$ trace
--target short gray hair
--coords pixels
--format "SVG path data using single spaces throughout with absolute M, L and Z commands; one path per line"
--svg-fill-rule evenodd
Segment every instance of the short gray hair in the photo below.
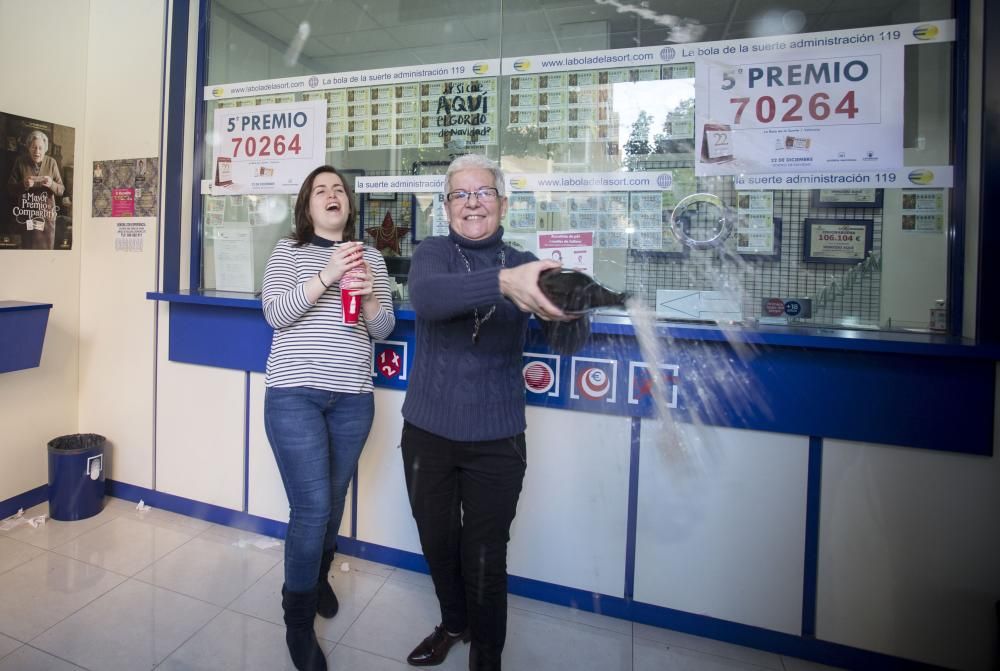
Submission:
M 490 171 L 494 177 L 494 185 L 497 189 L 500 197 L 505 197 L 505 175 L 498 163 L 480 154 L 465 154 L 454 159 L 450 164 L 446 172 L 444 186 L 445 197 L 451 190 L 451 179 L 452 175 L 462 170 L 479 169 Z
M 49 148 L 49 143 L 47 135 L 43 132 L 39 130 L 33 130 L 27 137 L 25 141 L 25 147 L 29 148 L 34 140 L 38 139 L 42 142 L 43 148 L 43 153 L 47 153 Z

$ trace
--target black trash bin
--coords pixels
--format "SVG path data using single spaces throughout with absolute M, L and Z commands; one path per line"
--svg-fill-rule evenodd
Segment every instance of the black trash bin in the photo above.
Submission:
M 48 442 L 48 494 L 50 518 L 61 521 L 73 521 L 91 517 L 102 511 L 105 492 L 104 453 L 106 438 L 97 434 L 73 434 L 57 437 Z

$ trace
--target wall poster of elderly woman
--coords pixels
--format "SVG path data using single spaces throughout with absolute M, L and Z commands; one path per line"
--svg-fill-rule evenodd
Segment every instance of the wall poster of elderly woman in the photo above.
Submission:
M 75 131 L 71 128 L 43 121 L 0 113 L 0 179 L 4 185 L 0 201 L 0 249 L 72 249 L 72 180 Z

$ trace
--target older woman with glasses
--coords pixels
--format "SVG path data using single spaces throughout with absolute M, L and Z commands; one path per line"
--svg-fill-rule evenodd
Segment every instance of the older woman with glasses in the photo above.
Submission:
M 26 138 L 24 143 L 25 153 L 17 158 L 10 173 L 8 188 L 18 211 L 25 213 L 18 217 L 18 224 L 24 224 L 24 231 L 20 231 L 23 249 L 43 249 L 50 250 L 54 248 L 58 208 L 57 199 L 64 195 L 65 189 L 58 164 L 55 159 L 47 155 L 49 148 L 49 138 L 43 131 L 33 130 Z
M 439 665 L 456 642 L 471 640 L 470 670 L 499 670 L 506 634 L 507 588 L 507 544 L 527 463 L 525 436 L 526 427 L 522 356 L 529 316 L 535 313 L 549 342 L 559 339 L 561 351 L 578 349 L 590 334 L 586 320 L 566 324 L 576 316 L 565 315 L 538 288 L 539 273 L 561 265 L 505 245 L 500 222 L 507 210 L 504 175 L 496 163 L 480 155 L 464 155 L 451 162 L 444 182 L 450 234 L 424 239 L 413 254 L 409 277 L 410 298 L 416 315 L 415 363 L 403 407 L 402 455 L 411 507 L 440 605 L 441 623 L 413 651 L 406 661 L 415 666 Z

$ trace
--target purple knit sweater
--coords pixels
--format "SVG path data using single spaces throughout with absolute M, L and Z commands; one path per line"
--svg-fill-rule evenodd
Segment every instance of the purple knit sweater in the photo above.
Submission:
M 414 365 L 402 409 L 403 417 L 415 426 L 448 439 L 459 441 L 493 440 L 517 435 L 526 429 L 522 359 L 529 314 L 522 312 L 500 293 L 501 248 L 504 266 L 508 268 L 537 260 L 533 254 L 516 250 L 502 241 L 503 228 L 484 240 L 470 241 L 451 230 L 450 235 L 427 238 L 418 245 L 413 255 L 408 280 L 410 299 L 416 315 L 416 333 Z M 473 343 L 474 308 L 482 320 L 492 307 L 496 307 L 494 314 L 480 326 L 478 342 Z M 587 328 L 579 344 L 590 334 Z M 543 323 L 547 333 L 552 325 Z

